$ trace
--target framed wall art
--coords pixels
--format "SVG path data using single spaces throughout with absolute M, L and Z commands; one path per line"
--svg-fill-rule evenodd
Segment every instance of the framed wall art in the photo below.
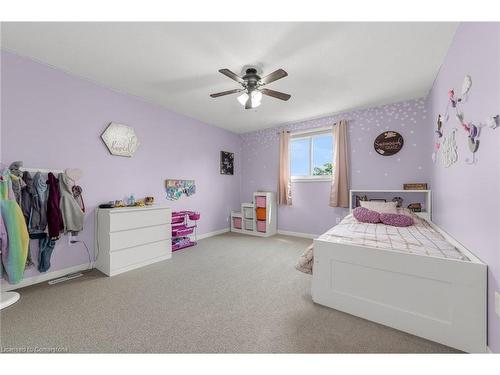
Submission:
M 222 151 L 220 153 L 220 174 L 225 175 L 233 175 L 234 173 L 234 153 L 230 152 Z
M 127 157 L 132 157 L 136 151 L 139 145 L 139 141 L 133 128 L 128 126 L 112 122 L 111 122 L 102 134 L 101 138 L 108 149 L 111 155 Z

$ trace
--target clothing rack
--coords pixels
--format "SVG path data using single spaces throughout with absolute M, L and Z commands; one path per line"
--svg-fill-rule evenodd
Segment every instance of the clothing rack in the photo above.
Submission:
M 2 294 L 6 294 L 6 292 L 47 281 L 58 282 L 77 277 L 82 276 L 80 272 L 88 269 L 88 265 L 82 265 L 73 266 L 68 268 L 44 273 L 25 278 L 18 284 L 12 285 L 5 280 L 2 281 L 1 290 Z M 59 169 L 34 168 L 30 167 L 20 167 L 19 170 L 23 172 L 37 173 L 38 172 L 45 174 L 52 173 L 56 175 L 60 173 L 65 173 L 65 170 Z M 15 303 L 19 297 L 15 294 L 9 294 L 9 303 Z M 88 251 L 86 244 L 82 241 L 74 241 L 72 235 L 68 233 L 68 242 L 71 243 L 82 242 Z M 7 305 L 2 298 L 2 307 Z M 90 263 L 90 267 L 94 268 L 93 260 Z
M 21 167 L 19 169 L 24 172 L 25 171 L 32 173 L 40 172 L 41 173 L 49 173 L 51 172 L 55 174 L 62 173 L 64 173 L 64 170 L 52 169 L 33 168 L 29 168 Z

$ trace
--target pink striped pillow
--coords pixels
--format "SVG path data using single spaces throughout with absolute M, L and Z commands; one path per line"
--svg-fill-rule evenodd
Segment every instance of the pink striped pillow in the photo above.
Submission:
M 366 223 L 379 223 L 380 221 L 380 215 L 378 212 L 370 210 L 366 208 L 362 207 L 358 207 L 353 210 L 353 215 L 356 220 Z

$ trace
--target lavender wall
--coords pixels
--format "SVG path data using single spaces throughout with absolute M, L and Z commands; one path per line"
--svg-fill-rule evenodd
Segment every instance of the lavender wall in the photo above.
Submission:
M 439 160 L 431 167 L 431 178 L 434 200 L 434 221 L 488 264 L 488 319 L 489 347 L 496 352 L 500 352 L 500 318 L 494 313 L 494 291 L 500 291 L 500 129 L 483 128 L 480 137 L 480 145 L 477 155 L 477 163 L 469 166 L 465 160 L 471 156 L 467 146 L 467 135 L 460 127 L 457 134 L 458 162 L 448 168 L 443 167 Z M 472 78 L 472 86 L 468 100 L 461 106 L 466 120 L 477 124 L 484 123 L 487 117 L 500 113 L 500 23 L 462 23 L 457 30 L 455 37 L 427 100 L 429 115 L 428 131 L 429 140 L 425 153 L 427 158 L 432 152 L 433 144 L 430 140 L 433 135 L 437 115 L 445 113 L 447 102 L 447 91 L 452 88 L 460 92 L 464 75 L 469 74 Z M 457 123 L 451 115 L 449 120 L 443 127 L 445 137 Z
M 341 119 L 348 119 L 349 129 L 352 189 L 401 189 L 404 182 L 428 182 L 430 164 L 427 151 L 428 141 L 426 123 L 427 117 L 424 99 L 418 99 L 379 107 L 339 114 L 318 119 L 300 122 L 249 133 L 242 135 L 242 180 L 241 197 L 243 201 L 249 201 L 253 191 L 260 190 L 276 191 L 278 182 L 278 161 L 279 145 L 277 132 L 282 129 L 295 130 L 322 127 L 330 125 Z M 280 206 L 278 214 L 278 228 L 283 231 L 288 231 L 313 234 L 321 234 L 336 224 L 336 219 L 346 215 L 347 209 L 329 207 L 330 182 L 297 182 L 292 185 L 293 203 L 291 207 Z M 386 157 L 379 155 L 374 151 L 373 142 L 377 135 L 386 130 L 395 130 L 403 135 L 405 142 L 403 149 L 397 155 Z
M 22 57 L 2 51 L 1 75 L 2 79 L 1 118 L 1 160 L 6 163 L 21 159 L 26 167 L 63 169 L 69 167 L 82 169 L 84 174 L 80 184 L 83 188 L 87 211 L 84 231 L 81 236 L 92 251 L 93 247 L 95 207 L 100 203 L 123 198 L 133 193 L 137 197 L 154 196 L 157 203 L 169 205 L 174 209 L 194 209 L 202 212 L 199 227 L 200 234 L 227 228 L 230 210 L 239 207 L 240 172 L 239 161 L 241 142 L 239 135 L 197 121 L 145 102 L 131 96 L 115 92 Z M 111 156 L 99 136 L 110 121 L 133 126 L 141 143 L 137 152 L 133 158 Z M 52 258 L 53 270 L 86 263 L 88 259 L 85 249 L 78 245 L 67 246 L 67 238 L 59 241 Z M 165 178 L 196 179 L 197 193 L 191 197 L 183 197 L 178 201 L 172 202 L 165 200 L 164 183 Z M 235 176 L 224 176 L 219 174 L 219 154 L 221 150 L 234 151 L 236 160 Z M 36 270 L 29 269 L 24 276 L 37 274 Z

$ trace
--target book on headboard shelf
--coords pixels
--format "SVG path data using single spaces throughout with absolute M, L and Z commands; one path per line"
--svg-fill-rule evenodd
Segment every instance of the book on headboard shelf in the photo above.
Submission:
M 406 190 L 427 190 L 428 188 L 428 187 L 427 183 L 405 183 L 407 184 L 403 184 L 403 189 Z

